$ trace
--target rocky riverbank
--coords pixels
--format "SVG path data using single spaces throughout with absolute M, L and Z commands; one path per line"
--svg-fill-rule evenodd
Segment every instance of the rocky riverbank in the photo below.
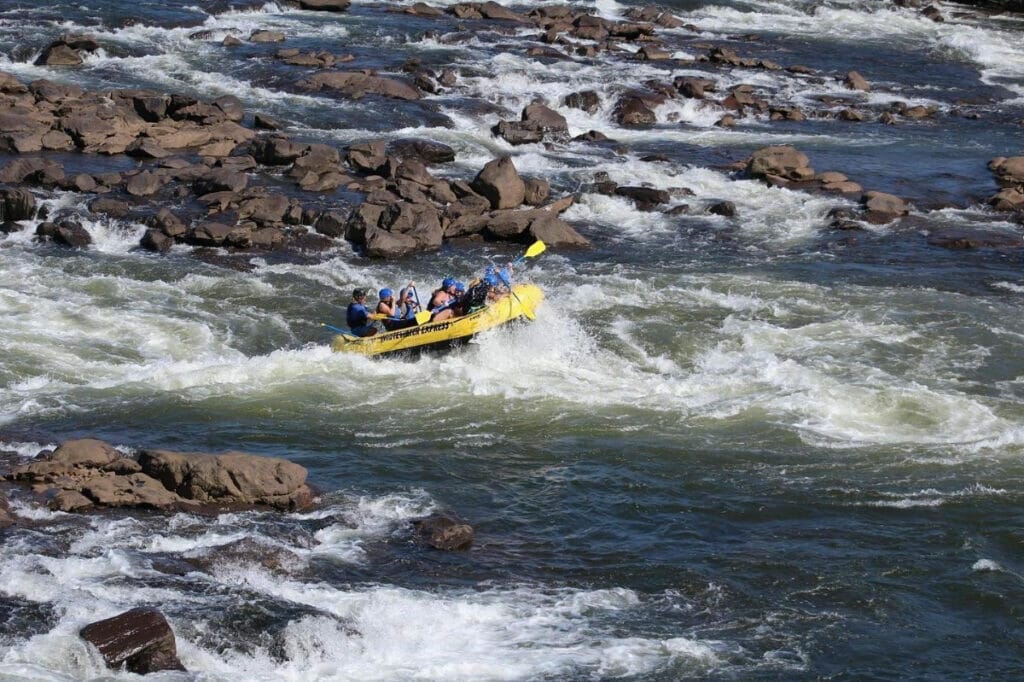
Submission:
M 138 90 L 93 91 L 48 80 L 25 82 L 0 72 L 0 151 L 17 156 L 0 167 L 0 230 L 11 233 L 34 219 L 37 238 L 86 249 L 91 239 L 74 210 L 38 215 L 37 200 L 62 190 L 95 197 L 88 202 L 90 212 L 149 226 L 139 245 L 162 253 L 179 244 L 243 257 L 217 261 L 247 268 L 246 255 L 275 252 L 306 259 L 346 241 L 366 256 L 389 259 L 438 248 L 449 239 L 482 239 L 523 243 L 541 239 L 554 248 L 586 246 L 589 239 L 559 217 L 578 200 L 578 191 L 553 196 L 549 179 L 521 176 L 508 155 L 488 163 L 472 178 L 445 177 L 442 169 L 456 159 L 452 147 L 426 138 L 368 140 L 343 147 L 299 141 L 277 130 L 281 125 L 269 116 L 246 112 L 237 97 L 226 95 L 206 102 L 186 94 Z M 612 21 L 562 5 L 539 7 L 523 13 L 491 2 L 458 4 L 443 10 L 420 3 L 401 10 L 426 20 L 471 22 L 505 32 L 529 58 L 551 61 L 575 57 L 612 63 L 623 61 L 701 69 L 707 76 L 682 75 L 662 80 L 643 80 L 607 104 L 596 91 L 578 91 L 559 101 L 536 101 L 523 108 L 519 119 L 501 119 L 490 132 L 510 145 L 542 144 L 550 151 L 597 143 L 622 152 L 623 146 L 595 129 L 570 139 L 568 123 L 556 106 L 594 111 L 610 105 L 618 126 L 642 128 L 662 123 L 657 112 L 669 100 L 692 100 L 724 112 L 717 125 L 728 128 L 747 118 L 791 123 L 832 117 L 852 124 L 874 120 L 891 125 L 915 125 L 941 115 L 977 117 L 985 114 L 969 104 L 945 114 L 932 105 L 901 101 L 882 104 L 868 96 L 873 85 L 856 70 L 831 75 L 797 64 L 783 65 L 756 55 L 756 35 L 745 52 L 684 36 L 691 27 L 660 7 L 630 9 L 627 21 Z M 454 68 L 437 71 L 409 58 L 401 70 L 411 78 L 383 76 L 368 70 L 337 70 L 355 57 L 284 48 L 267 56 L 304 73 L 295 80 L 295 89 L 328 97 L 393 99 L 422 104 L 424 95 L 459 91 L 461 76 Z M 773 147 L 732 165 L 736 177 L 759 177 L 776 186 L 836 193 L 860 199 L 864 213 L 840 212 L 832 224 L 842 230 L 854 229 L 857 221 L 879 224 L 908 214 L 907 202 L 885 191 L 865 190 L 854 180 L 836 171 L 814 173 L 805 154 Z M 750 84 L 722 87 L 715 73 L 783 73 L 796 84 L 842 83 L 849 95 L 820 98 L 821 108 L 809 112 L 777 98 L 784 93 Z M 669 191 L 636 185 L 615 186 L 598 173 L 586 190 L 633 199 L 640 208 L 677 215 L 692 213 L 686 186 Z M 43 49 L 38 64 L 75 69 L 102 44 L 95 36 L 68 34 Z M 988 200 L 994 208 L 1020 215 L 1024 204 L 1017 156 L 990 163 L 1003 190 Z M 96 172 L 67 172 L 58 157 L 71 151 L 96 158 Z M 288 35 L 255 30 L 246 41 L 255 46 L 288 40 Z M 699 211 L 741 219 L 727 201 L 700 206 Z M 132 158 L 130 170 L 103 170 L 105 157 Z M 456 32 L 437 36 L 442 43 L 467 40 L 470 35 Z M 678 46 L 704 51 L 692 60 L 678 58 Z M 241 41 L 229 35 L 222 49 L 230 49 Z M 785 153 L 777 168 L 764 160 Z M 347 3 L 328 3 L 332 12 L 346 9 Z M 936 245 L 973 243 L 938 239 Z M 523 27 L 533 27 L 541 33 L 524 36 Z

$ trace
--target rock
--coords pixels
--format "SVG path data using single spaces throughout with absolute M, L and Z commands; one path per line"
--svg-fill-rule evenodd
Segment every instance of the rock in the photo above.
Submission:
M 403 138 L 393 141 L 387 147 L 387 153 L 399 159 L 416 159 L 425 164 L 435 164 L 448 163 L 455 160 L 455 153 L 453 148 L 445 144 L 431 140 Z
M 884 224 L 909 213 L 909 208 L 903 200 L 893 195 L 876 191 L 868 191 L 860 198 L 865 209 L 865 219 L 874 224 Z
M 473 190 L 490 201 L 492 208 L 497 209 L 515 208 L 522 204 L 525 198 L 525 184 L 518 174 L 510 157 L 505 156 L 487 163 L 471 184 Z
M 249 39 L 250 42 L 259 43 L 282 42 L 286 39 L 285 34 L 282 32 L 270 30 L 255 30 L 250 34 Z
M 988 164 L 988 168 L 993 174 L 1000 187 L 1011 187 L 1024 185 L 1024 156 L 1009 157 L 997 157 L 991 160 Z
M 93 502 L 79 492 L 71 490 L 62 490 L 49 501 L 48 506 L 52 511 L 75 512 L 94 507 Z
M 17 79 L 16 77 L 9 73 L 0 71 L 0 93 L 13 94 L 22 94 L 28 92 L 28 88 Z
M 538 102 L 533 102 L 525 107 L 521 114 L 521 119 L 523 123 L 528 124 L 531 128 L 540 130 L 544 132 L 559 132 L 563 133 L 568 131 L 568 125 L 566 119 L 560 114 L 543 104 Z
M 176 452 L 161 450 L 144 450 L 137 459 L 144 472 L 163 483 L 166 488 L 189 500 L 222 504 L 266 505 L 281 509 L 294 509 L 308 507 L 313 495 L 305 483 L 307 473 L 305 468 L 283 459 L 259 456 L 238 452 L 230 452 L 219 455 Z
M 306 564 L 300 556 L 291 551 L 268 542 L 262 542 L 249 536 L 223 545 L 203 549 L 198 556 L 189 556 L 188 561 L 194 567 L 209 572 L 221 565 L 238 565 L 247 566 L 258 565 L 274 573 L 281 574 L 295 573 L 305 568 Z
M 368 94 L 373 94 L 391 98 L 414 101 L 421 98 L 420 93 L 413 87 L 402 81 L 380 77 L 371 72 L 361 71 L 340 72 L 332 71 L 314 74 L 308 79 L 299 83 L 309 89 L 318 90 L 325 88 L 338 91 L 350 97 L 359 98 Z
M 435 514 L 428 517 L 411 521 L 418 536 L 432 548 L 447 551 L 467 550 L 471 545 L 474 538 L 474 532 L 472 527 L 451 515 L 445 514 Z
M 78 52 L 65 43 L 58 41 L 47 47 L 35 62 L 36 66 L 79 66 L 85 62 Z
M 331 11 L 338 12 L 346 10 L 350 4 L 350 0 L 299 0 L 299 6 L 303 9 L 317 11 Z
M 121 453 L 108 443 L 97 439 L 87 438 L 83 439 L 76 439 L 63 442 L 49 457 L 50 461 L 73 467 L 100 467 L 110 464 L 122 457 Z
M 222 46 L 227 47 L 235 47 L 240 46 L 244 44 L 242 40 L 237 37 L 233 35 L 226 35 L 222 42 Z
M 597 92 L 592 90 L 588 90 L 570 94 L 565 98 L 564 102 L 565 106 L 582 110 L 590 114 L 594 114 L 598 112 L 600 108 L 600 98 Z
M 373 258 L 399 258 L 419 250 L 418 241 L 414 236 L 408 234 L 394 233 L 375 227 L 370 227 L 365 231 L 363 246 L 367 256 Z
M 36 209 L 35 197 L 28 190 L 20 188 L 0 188 L 0 223 L 30 219 L 35 215 Z
M 254 128 L 268 130 L 280 130 L 283 126 L 278 120 L 263 114 L 254 114 Z
M 641 98 L 633 96 L 627 96 L 620 99 L 616 107 L 615 116 L 620 125 L 629 126 L 647 126 L 657 124 L 657 119 L 654 111 L 647 106 Z
M 14 519 L 10 513 L 8 503 L 5 495 L 0 491 L 0 529 L 6 528 L 14 524 Z
M 308 145 L 295 143 L 286 137 L 277 135 L 257 138 L 250 146 L 250 151 L 257 162 L 264 165 L 286 165 L 293 162 L 308 150 Z
M 954 250 L 961 250 L 985 248 L 990 249 L 1018 249 L 1024 247 L 1024 240 L 1019 235 L 983 230 L 970 230 L 959 228 L 944 228 L 931 233 L 927 240 L 928 244 Z
M 243 191 L 247 186 L 248 178 L 245 173 L 226 168 L 218 168 L 210 171 L 193 182 L 193 191 L 200 196 L 217 192 L 228 192 L 237 193 Z
M 177 656 L 174 634 L 162 613 L 151 607 L 139 607 L 111 618 L 89 624 L 80 630 L 80 636 L 98 649 L 108 667 L 115 670 L 124 666 L 128 671 L 142 675 L 163 670 L 185 670 Z
M 871 90 L 870 84 L 856 71 L 849 71 L 844 80 L 844 84 L 847 88 L 860 91 L 867 92 Z
M 668 191 L 651 188 L 635 186 L 621 186 L 614 189 L 614 194 L 626 197 L 631 199 L 638 204 L 643 204 L 654 205 L 667 203 L 672 199 Z
M 734 217 L 736 214 L 736 207 L 734 203 L 730 201 L 723 201 L 712 204 L 707 208 L 709 213 L 726 217 Z
M 64 170 L 62 165 L 53 161 L 36 157 L 12 159 L 0 169 L 0 183 L 23 183 L 42 184 L 55 183 L 64 177 Z
M 782 145 L 763 148 L 757 151 L 752 155 L 747 164 L 747 172 L 754 177 L 765 178 L 771 176 L 781 177 L 789 180 L 802 181 L 812 179 L 815 175 L 814 171 L 809 166 L 809 159 L 802 153 L 789 145 Z
M 368 173 L 378 173 L 383 167 L 387 161 L 385 141 L 381 140 L 375 140 L 367 142 L 348 146 L 346 159 L 349 165 L 355 170 Z
M 547 180 L 534 178 L 528 178 L 524 181 L 525 185 L 524 203 L 531 206 L 540 206 L 544 204 L 550 195 L 550 184 Z
M 996 194 L 989 198 L 987 203 L 992 206 L 995 210 L 1002 211 L 1024 211 L 1024 190 L 1018 187 L 1009 187 L 1003 189 Z
M 78 223 L 70 220 L 64 220 L 59 223 L 43 222 L 36 228 L 36 234 L 39 238 L 52 240 L 57 243 L 76 248 L 84 248 L 93 242 L 87 230 Z
M 589 245 L 589 241 L 581 235 L 567 223 L 558 218 L 554 212 L 541 209 L 541 214 L 546 212 L 547 216 L 539 216 L 530 223 L 527 233 L 531 241 L 539 240 L 543 241 L 550 247 L 580 247 Z
M 131 207 L 124 201 L 108 198 L 99 198 L 88 204 L 89 210 L 93 213 L 98 213 L 107 215 L 117 218 L 122 218 L 127 216 L 131 212 Z
M 239 202 L 238 213 L 240 219 L 249 219 L 261 225 L 282 223 L 285 215 L 290 206 L 288 198 L 281 194 L 272 194 L 264 196 L 257 196 Z
M 170 250 L 174 243 L 174 239 L 156 229 L 148 229 L 140 240 L 140 246 L 148 250 L 160 253 L 164 253 Z
M 283 231 L 277 228 L 271 227 L 266 227 L 253 231 L 249 239 L 252 248 L 262 250 L 273 250 L 284 246 L 287 241 L 287 237 Z
M 127 475 L 109 475 L 90 478 L 82 484 L 81 492 L 98 505 L 106 507 L 145 507 L 159 509 L 168 509 L 180 506 L 185 502 L 176 494 L 168 490 L 157 480 L 143 473 L 135 473 Z
M 148 196 L 156 193 L 164 185 L 164 179 L 162 175 L 149 171 L 144 171 L 131 177 L 128 181 L 125 188 L 128 194 L 135 196 Z

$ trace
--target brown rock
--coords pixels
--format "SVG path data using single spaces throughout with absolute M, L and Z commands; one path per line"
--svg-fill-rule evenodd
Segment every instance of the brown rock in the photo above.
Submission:
M 313 495 L 305 484 L 306 468 L 283 459 L 259 456 L 238 452 L 230 452 L 219 455 L 175 452 L 163 450 L 146 450 L 141 453 L 138 460 L 144 472 L 162 482 L 166 488 L 188 499 L 202 502 L 256 504 L 291 509 L 307 507 Z
M 550 184 L 547 180 L 534 178 L 527 178 L 525 181 L 525 188 L 524 203 L 533 206 L 541 206 L 546 202 L 550 194 Z
M 1024 185 L 1024 156 L 1009 157 L 997 157 L 991 160 L 988 165 L 989 170 L 993 173 L 998 184 L 1002 187 L 1011 187 Z
M 156 193 L 164 185 L 164 178 L 160 174 L 149 171 L 144 171 L 131 177 L 126 184 L 126 192 L 134 196 L 148 196 Z
M 570 94 L 564 100 L 565 106 L 582 110 L 593 115 L 600 109 L 600 98 L 597 92 L 592 90 L 588 90 Z
M 35 197 L 28 190 L 19 188 L 0 188 L 0 223 L 30 219 L 35 215 L 36 209 Z
M 876 191 L 869 191 L 862 196 L 861 201 L 865 208 L 865 219 L 874 224 L 884 224 L 909 213 L 909 209 L 905 201 L 893 195 Z
M 62 490 L 53 497 L 47 505 L 52 511 L 75 512 L 94 507 L 93 502 L 79 492 L 72 490 Z
M 654 111 L 647 106 L 639 97 L 628 96 L 619 100 L 615 112 L 616 119 L 620 125 L 631 126 L 643 126 L 654 125 L 657 121 Z
M 844 80 L 844 84 L 847 88 L 855 90 L 867 92 L 871 90 L 870 84 L 856 71 L 849 71 Z
M 177 657 L 174 634 L 164 616 L 153 607 L 136 608 L 111 618 L 92 623 L 84 627 L 79 633 L 82 638 L 97 648 L 109 667 L 115 670 L 123 666 L 129 671 L 141 675 L 162 670 L 185 670 Z
M 453 516 L 448 514 L 435 514 L 428 517 L 416 520 L 412 522 L 418 536 L 432 548 L 447 551 L 467 550 L 471 545 L 474 538 L 474 532 L 472 527 Z
M 50 461 L 67 466 L 82 467 L 100 467 L 110 464 L 123 456 L 108 443 L 97 439 L 86 438 L 66 441 L 59 446 L 50 456 Z
M 471 184 L 473 190 L 490 201 L 492 208 L 497 209 L 515 208 L 522 204 L 525 198 L 525 184 L 519 176 L 510 157 L 505 156 L 487 163 Z
M 747 172 L 754 177 L 776 176 L 792 180 L 802 181 L 813 178 L 815 173 L 809 166 L 809 159 L 802 153 L 788 145 L 764 147 L 753 154 L 747 164 Z
M 282 42 L 286 39 L 285 34 L 282 32 L 270 30 L 255 30 L 250 34 L 249 39 L 250 42 L 259 43 Z
M 403 100 L 418 100 L 421 96 L 417 90 L 403 81 L 381 77 L 364 71 L 339 72 L 333 71 L 314 74 L 308 79 L 302 82 L 306 87 L 316 90 L 326 88 L 340 92 L 348 96 L 358 98 L 368 94 L 373 94 Z

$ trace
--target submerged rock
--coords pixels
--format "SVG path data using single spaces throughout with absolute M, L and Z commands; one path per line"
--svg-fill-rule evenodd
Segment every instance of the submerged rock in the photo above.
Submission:
M 472 527 L 454 516 L 449 514 L 435 514 L 428 517 L 411 521 L 419 538 L 431 547 L 446 551 L 468 550 L 474 540 L 474 531 Z

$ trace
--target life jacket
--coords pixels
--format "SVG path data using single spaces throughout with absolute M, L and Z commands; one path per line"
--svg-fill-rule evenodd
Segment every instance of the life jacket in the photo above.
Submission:
M 354 329 L 367 325 L 368 320 L 368 313 L 365 305 L 355 302 L 351 302 L 348 307 L 346 314 L 346 320 L 349 328 Z

